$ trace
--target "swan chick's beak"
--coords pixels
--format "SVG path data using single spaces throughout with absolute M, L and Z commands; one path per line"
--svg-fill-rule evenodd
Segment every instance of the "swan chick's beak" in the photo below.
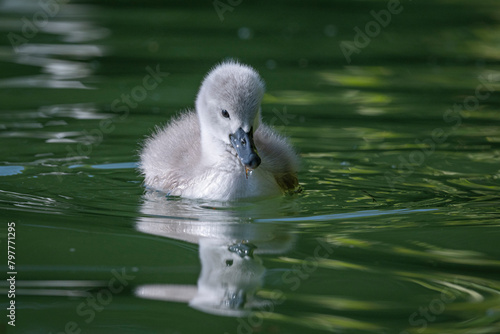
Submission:
M 260 165 L 261 159 L 257 153 L 253 139 L 253 128 L 247 134 L 241 127 L 234 133 L 229 135 L 231 144 L 233 145 L 240 160 L 245 167 L 246 172 L 248 178 L 248 171 L 256 168 Z

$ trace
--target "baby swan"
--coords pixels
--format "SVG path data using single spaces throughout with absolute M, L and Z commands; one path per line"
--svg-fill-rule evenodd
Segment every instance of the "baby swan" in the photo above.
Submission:
M 140 157 L 140 168 L 145 177 L 146 186 L 168 193 L 169 195 L 220 201 L 227 201 L 251 198 L 269 197 L 297 191 L 299 187 L 297 173 L 299 161 L 297 155 L 285 139 L 268 126 L 261 122 L 261 103 L 264 93 L 264 83 L 257 72 L 252 68 L 234 61 L 228 61 L 220 64 L 211 70 L 204 79 L 198 93 L 196 101 L 196 112 L 188 111 L 179 115 L 145 141 Z

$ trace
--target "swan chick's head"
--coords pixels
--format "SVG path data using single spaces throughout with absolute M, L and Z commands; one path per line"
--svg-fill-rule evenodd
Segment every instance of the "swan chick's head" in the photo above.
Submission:
M 210 71 L 202 82 L 196 101 L 196 108 L 200 122 L 201 138 L 204 148 L 216 153 L 218 147 L 226 150 L 228 146 L 234 148 L 242 164 L 248 169 L 255 169 L 260 165 L 261 161 L 253 140 L 253 134 L 257 129 L 260 123 L 260 106 L 264 93 L 265 85 L 257 72 L 252 68 L 234 61 L 220 63 Z

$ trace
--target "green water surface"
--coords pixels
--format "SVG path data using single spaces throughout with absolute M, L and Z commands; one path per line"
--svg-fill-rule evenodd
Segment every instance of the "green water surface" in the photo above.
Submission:
M 500 333 L 500 19 L 499 1 L 188 1 L 31 1 L 5 0 L 0 2 L 0 257 L 2 268 L 0 333 L 434 333 L 465 334 Z M 263 106 L 263 119 L 289 138 L 303 160 L 299 178 L 304 191 L 295 197 L 260 202 L 218 203 L 171 198 L 155 192 L 146 192 L 137 169 L 139 144 L 158 126 L 183 109 L 192 108 L 200 82 L 211 67 L 229 56 L 255 67 L 267 83 Z M 15 256 L 8 268 L 8 223 L 15 228 Z M 15 272 L 15 297 L 9 297 L 9 272 Z M 15 328 L 8 317 L 10 301 L 15 301 Z

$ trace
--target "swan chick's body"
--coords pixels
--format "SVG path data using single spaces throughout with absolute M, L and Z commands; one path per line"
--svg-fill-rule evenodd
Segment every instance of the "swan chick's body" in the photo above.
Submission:
M 297 155 L 285 139 L 268 126 L 261 122 L 261 110 L 260 105 L 264 92 L 264 84 L 255 70 L 245 65 L 230 61 L 216 66 L 205 78 L 200 88 L 196 101 L 196 111 L 187 111 L 176 117 L 146 140 L 140 155 L 140 168 L 145 178 L 146 186 L 165 192 L 169 195 L 223 201 L 276 196 L 299 189 L 297 173 L 299 163 Z

